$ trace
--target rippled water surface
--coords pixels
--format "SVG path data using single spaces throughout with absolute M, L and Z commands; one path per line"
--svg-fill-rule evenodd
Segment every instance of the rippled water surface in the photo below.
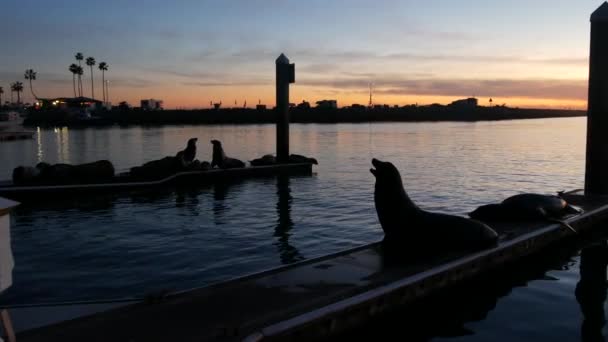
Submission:
M 182 188 L 158 192 L 123 194 L 18 207 L 12 218 L 13 250 L 16 262 L 13 287 L 2 296 L 2 303 L 39 302 L 138 296 L 163 289 L 182 290 L 379 240 L 382 236 L 373 204 L 373 177 L 369 171 L 371 157 L 393 162 L 401 171 L 404 184 L 413 199 L 427 209 L 462 215 L 479 205 L 498 200 L 519 192 L 551 193 L 582 187 L 584 170 L 585 118 L 466 123 L 387 123 L 377 124 L 291 125 L 291 152 L 317 157 L 319 163 L 312 177 L 295 177 L 282 181 L 274 178 L 251 180 L 207 187 Z M 274 125 L 251 126 L 184 126 L 38 130 L 34 140 L 0 143 L 0 177 L 9 178 L 13 168 L 19 165 L 33 165 L 39 161 L 79 163 L 102 159 L 110 159 L 119 171 L 167 155 L 174 155 L 190 137 L 199 137 L 197 158 L 211 160 L 211 139 L 221 139 L 228 155 L 245 160 L 274 152 Z M 574 252 L 566 269 L 547 270 L 553 279 L 528 282 L 524 288 L 516 288 L 473 328 L 479 341 L 484 331 L 497 331 L 508 319 L 512 340 L 534 340 L 545 332 L 563 331 L 564 336 L 577 337 L 581 314 L 572 293 L 578 278 L 578 256 Z M 540 327 L 530 324 L 528 320 L 542 315 L 544 323 Z

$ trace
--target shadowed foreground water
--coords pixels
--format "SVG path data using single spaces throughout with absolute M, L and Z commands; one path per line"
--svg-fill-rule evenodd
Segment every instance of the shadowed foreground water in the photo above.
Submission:
M 1 303 L 23 303 L 139 296 L 158 290 L 182 290 L 376 241 L 382 237 L 373 202 L 373 177 L 369 171 L 371 157 L 391 161 L 400 169 L 405 186 L 413 199 L 426 209 L 462 215 L 478 206 L 521 192 L 549 193 L 582 187 L 584 167 L 585 118 L 470 123 L 405 123 L 318 125 L 291 125 L 291 152 L 315 156 L 320 163 L 314 176 L 283 179 L 269 178 L 192 188 L 167 189 L 145 193 L 112 194 L 108 196 L 22 206 L 14 212 L 12 236 L 15 259 L 14 286 L 1 297 Z M 245 160 L 274 152 L 274 126 L 207 126 L 40 130 L 34 140 L 0 143 L 0 175 L 9 179 L 12 168 L 22 164 L 34 164 L 39 161 L 79 163 L 110 158 L 120 172 L 149 160 L 176 153 L 190 137 L 199 137 L 198 159 L 211 160 L 211 139 L 221 140 L 228 155 Z M 501 331 L 505 340 L 534 340 L 565 336 L 577 339 L 581 316 L 574 294 L 578 276 L 578 255 L 574 250 L 565 264 L 557 270 L 547 268 L 551 280 L 541 279 L 529 282 L 523 287 L 511 287 L 490 313 L 470 328 L 481 341 L 497 338 L 483 332 Z

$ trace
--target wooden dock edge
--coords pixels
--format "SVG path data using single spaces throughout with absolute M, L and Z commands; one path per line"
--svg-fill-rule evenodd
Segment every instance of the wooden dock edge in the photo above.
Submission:
M 497 267 L 507 262 L 511 262 L 530 254 L 575 233 L 557 223 L 505 242 L 492 249 L 482 251 L 453 261 L 434 268 L 370 290 L 354 296 L 274 324 L 265 327 L 247 336 L 243 341 L 249 342 L 283 340 L 312 340 L 326 338 L 334 334 L 345 331 L 364 322 L 372 317 L 426 296 L 433 292 Z M 580 232 L 588 230 L 596 224 L 608 218 L 608 204 L 574 217 L 565 221 Z

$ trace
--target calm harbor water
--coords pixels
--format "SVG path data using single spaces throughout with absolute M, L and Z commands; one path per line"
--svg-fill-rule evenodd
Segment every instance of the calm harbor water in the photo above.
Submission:
M 285 181 L 272 178 L 140 194 L 119 194 L 18 207 L 12 218 L 12 239 L 15 258 L 14 286 L 0 298 L 0 303 L 27 303 L 140 296 L 159 290 L 183 290 L 376 241 L 382 237 L 373 202 L 373 177 L 369 171 L 371 157 L 391 161 L 400 169 L 405 186 L 413 199 L 426 209 L 462 215 L 478 206 L 521 192 L 551 193 L 583 186 L 586 118 L 554 119 L 466 123 L 404 123 L 313 125 L 291 125 L 291 152 L 317 157 L 320 162 L 313 177 L 295 177 Z M 40 161 L 80 163 L 102 159 L 110 159 L 119 171 L 167 155 L 174 155 L 190 137 L 199 137 L 197 159 L 211 160 L 211 139 L 221 140 L 228 155 L 245 160 L 274 152 L 274 125 L 254 125 L 250 126 L 186 126 L 85 129 L 40 129 L 33 140 L 0 143 L 0 178 L 9 179 L 13 168 L 19 165 L 32 165 Z M 512 286 L 506 295 L 495 298 L 496 306 L 466 327 L 473 332 L 461 340 L 519 340 L 578 339 L 582 314 L 573 293 L 579 278 L 579 254 L 573 251 L 544 270 L 540 276 Z

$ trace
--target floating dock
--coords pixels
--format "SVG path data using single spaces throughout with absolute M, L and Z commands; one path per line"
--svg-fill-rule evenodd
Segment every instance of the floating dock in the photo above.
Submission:
M 17 140 L 32 139 L 35 132 L 27 131 L 14 132 L 10 132 L 0 131 L 0 141 L 8 141 Z
M 466 255 L 444 255 L 435 259 L 410 262 L 392 260 L 383 255 L 381 243 L 376 243 L 198 289 L 191 290 L 133 304 L 110 303 L 69 307 L 24 308 L 11 310 L 19 341 L 108 341 L 222 341 L 245 340 L 249 341 L 296 340 L 307 341 L 327 338 L 364 322 L 376 315 L 406 304 L 466 279 L 529 255 L 559 241 L 576 239 L 580 236 L 558 223 L 530 222 L 518 224 L 499 224 L 494 226 L 500 237 L 498 247 Z M 584 209 L 584 213 L 568 217 L 565 221 L 581 233 L 598 227 L 598 223 L 608 219 L 608 197 L 585 197 L 579 190 L 565 195 L 569 202 Z M 41 315 L 46 317 L 46 324 L 63 319 L 69 320 L 33 329 L 31 322 L 42 323 Z
M 128 177 L 117 177 L 115 182 L 92 184 L 43 185 L 21 186 L 14 186 L 11 181 L 0 182 L 0 196 L 26 203 L 29 200 L 36 200 L 46 197 L 56 198 L 67 197 L 73 197 L 92 193 L 124 191 L 129 190 L 148 190 L 157 187 L 169 186 L 179 184 L 199 184 L 212 183 L 218 181 L 282 175 L 312 175 L 312 163 L 290 163 L 265 166 L 255 166 L 242 168 L 224 169 L 214 169 L 202 171 L 196 171 L 180 172 L 159 180 L 149 181 L 127 181 Z

